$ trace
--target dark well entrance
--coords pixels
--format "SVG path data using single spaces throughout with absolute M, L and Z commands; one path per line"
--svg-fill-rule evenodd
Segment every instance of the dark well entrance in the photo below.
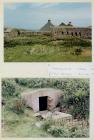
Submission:
M 47 110 L 47 96 L 41 96 L 43 97 L 39 97 L 39 111 Z

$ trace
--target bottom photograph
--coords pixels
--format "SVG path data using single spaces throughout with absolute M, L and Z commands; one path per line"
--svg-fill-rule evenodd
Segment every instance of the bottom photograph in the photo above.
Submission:
M 55 138 L 53 137 L 74 138 L 89 137 L 89 117 L 90 119 L 89 112 L 89 108 L 90 84 L 90 80 L 86 78 L 80 79 L 82 78 L 28 78 L 3 78 L 2 81 L 2 114 L 1 121 L 2 125 L 1 130 L 2 128 L 2 137 L 50 137 Z

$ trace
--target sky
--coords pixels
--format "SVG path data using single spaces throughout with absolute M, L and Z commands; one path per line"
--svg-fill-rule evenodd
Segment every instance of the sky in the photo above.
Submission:
M 48 19 L 50 19 L 54 25 L 58 25 L 62 22 L 63 22 L 67 23 L 71 21 L 74 26 L 84 27 L 85 26 L 91 26 L 91 4 L 89 3 L 77 3 L 70 2 L 72 3 L 10 3 L 6 3 L 4 7 L 4 23 L 5 27 L 12 27 L 26 29 L 36 30 L 41 28 L 43 25 L 47 23 Z

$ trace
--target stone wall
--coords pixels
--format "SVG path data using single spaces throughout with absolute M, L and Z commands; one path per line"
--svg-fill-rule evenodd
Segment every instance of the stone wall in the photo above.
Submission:
M 6 32 L 8 31 L 4 32 L 4 36 L 5 38 L 16 37 L 18 36 L 18 31 L 12 30 L 14 31 Z
M 36 36 L 47 35 L 51 35 L 51 32 L 47 31 L 49 32 L 33 32 L 35 31 L 27 32 L 25 31 L 21 32 L 21 30 L 19 35 L 22 36 L 30 36 L 28 37 L 32 36 Z
M 39 36 L 43 35 L 50 36 L 51 34 L 51 32 L 47 31 L 49 32 L 41 32 L 27 31 L 21 31 L 20 30 L 16 31 L 4 32 L 4 37 L 6 38 L 15 37 L 19 36 L 24 37 Z
M 64 27 L 66 26 L 62 27 L 58 26 L 59 27 L 53 27 L 52 26 L 51 31 L 42 32 L 40 31 L 37 32 L 24 30 L 12 30 L 9 32 L 4 32 L 4 37 L 14 37 L 19 36 L 26 37 L 30 37 L 35 35 L 36 37 L 37 35 L 40 36 L 42 35 L 51 36 L 56 39 L 61 39 L 65 37 L 79 37 L 88 39 L 87 38 L 91 39 L 92 34 L 91 29 L 92 28 L 82 28 L 68 27 Z
M 64 37 L 76 37 L 87 38 L 91 38 L 91 28 L 73 28 L 75 27 L 71 28 L 67 28 L 59 27 L 56 27 L 52 28 L 51 32 L 52 30 L 51 34 L 52 32 L 52 37 L 56 38 L 56 39 L 60 38 L 61 39 Z

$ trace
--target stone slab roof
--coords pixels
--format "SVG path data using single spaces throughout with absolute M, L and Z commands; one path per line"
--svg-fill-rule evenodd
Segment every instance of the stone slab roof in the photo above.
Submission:
M 33 89 L 24 91 L 22 94 L 22 95 L 25 94 L 23 95 L 30 94 L 36 94 L 39 93 L 37 94 L 41 93 L 48 94 L 46 93 L 51 93 L 51 94 L 55 93 L 62 94 L 63 93 L 62 90 L 51 88 L 39 88 L 37 89 Z

